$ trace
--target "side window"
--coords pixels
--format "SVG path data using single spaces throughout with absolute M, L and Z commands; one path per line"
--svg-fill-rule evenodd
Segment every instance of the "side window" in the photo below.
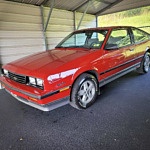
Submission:
M 127 30 L 125 29 L 116 29 L 112 31 L 110 35 L 106 45 L 105 48 L 106 49 L 115 49 L 130 45 L 131 44 L 130 35 L 129 35 Z
M 97 32 L 93 32 L 92 36 L 90 36 L 92 37 L 88 39 L 87 44 L 89 47 L 94 48 L 100 48 L 100 47 L 102 44 L 105 38 L 105 34 L 108 32 L 105 33 L 101 32 L 103 33 Z
M 140 30 L 136 29 L 132 29 L 134 37 L 135 44 L 136 43 L 141 42 L 149 39 L 149 35 L 146 33 Z
M 94 32 L 93 33 L 91 37 L 91 39 L 96 39 L 97 38 L 99 42 L 100 40 L 102 43 L 103 39 L 104 41 L 105 35 L 104 33 Z

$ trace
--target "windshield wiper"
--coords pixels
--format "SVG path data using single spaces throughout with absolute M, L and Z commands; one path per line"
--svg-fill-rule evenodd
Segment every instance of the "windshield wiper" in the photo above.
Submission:
M 91 49 L 91 47 L 83 45 L 81 46 L 57 46 L 54 48 L 82 48 Z
M 81 46 L 79 46 L 57 46 L 54 48 L 77 48 Z
M 57 46 L 54 48 L 65 48 L 62 46 Z

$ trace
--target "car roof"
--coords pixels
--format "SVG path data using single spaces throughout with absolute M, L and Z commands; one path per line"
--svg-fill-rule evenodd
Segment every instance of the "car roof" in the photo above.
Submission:
M 118 28 L 131 28 L 133 26 L 110 26 L 106 27 L 99 27 L 93 28 L 89 28 L 78 30 L 77 29 L 77 33 L 79 31 L 84 31 L 97 30 L 108 30 Z M 135 28 L 134 26 L 133 28 Z

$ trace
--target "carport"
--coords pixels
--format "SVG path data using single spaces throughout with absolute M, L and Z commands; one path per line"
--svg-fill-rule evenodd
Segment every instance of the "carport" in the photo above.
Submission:
M 54 48 L 63 38 L 71 32 L 77 29 L 87 28 L 92 27 L 98 27 L 97 16 L 108 14 L 139 7 L 146 6 L 150 5 L 150 0 L 136 0 L 132 1 L 128 0 L 77 0 L 73 1 L 67 0 L 10 0 L 6 1 L 2 0 L 0 3 L 0 22 L 1 20 L 0 29 L 0 64 L 5 64 L 16 59 L 32 54 L 36 52 L 45 51 L 45 50 Z
M 0 90 L 0 149 L 3 150 L 74 150 L 150 150 L 150 99 L 149 88 L 150 78 L 149 74 L 138 76 L 136 72 L 132 72 L 103 87 L 102 92 L 95 104 L 91 107 L 84 111 L 77 110 L 67 105 L 50 112 L 42 112 L 17 101 L 3 90 Z M 98 16 L 144 6 L 150 6 L 150 0 L 132 0 L 77 0 L 73 1 L 67 0 L 17 0 L 5 1 L 1 0 L 0 5 L 0 64 L 4 64 L 16 59 L 38 52 L 53 48 L 60 41 L 69 33 L 77 29 L 88 28 L 97 26 L 97 18 Z

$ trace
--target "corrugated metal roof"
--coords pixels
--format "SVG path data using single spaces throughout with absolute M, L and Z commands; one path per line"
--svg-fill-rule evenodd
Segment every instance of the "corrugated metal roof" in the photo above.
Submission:
M 104 3 L 96 1 L 94 1 L 94 0 L 90 2 L 90 5 L 88 9 L 87 13 L 94 14 L 95 14 L 100 10 L 108 6 L 109 4 Z M 78 11 L 83 12 L 84 12 L 85 8 L 86 10 L 87 5 L 85 5 L 79 9 L 78 10 Z
M 150 6 L 150 0 L 131 0 L 55 0 L 54 4 L 54 8 L 59 9 L 61 9 L 71 11 L 76 11 L 81 12 L 83 13 L 86 9 L 88 5 L 88 2 L 90 1 L 90 5 L 88 8 L 87 13 L 89 14 L 98 15 L 102 15 L 116 12 L 131 9 L 146 6 Z M 8 0 L 6 1 L 11 1 L 28 4 L 40 6 L 42 5 L 48 7 L 50 7 L 52 2 L 52 0 Z

